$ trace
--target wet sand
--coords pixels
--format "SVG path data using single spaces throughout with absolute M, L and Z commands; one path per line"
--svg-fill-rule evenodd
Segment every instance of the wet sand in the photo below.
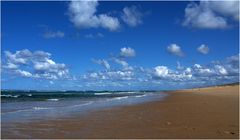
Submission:
M 215 87 L 168 92 L 170 96 L 169 96 L 163 101 L 155 101 L 136 105 L 119 107 L 93 112 L 85 116 L 76 116 L 69 118 L 57 120 L 39 121 L 26 124 L 20 123 L 14 125 L 16 131 L 13 133 L 6 129 L 2 128 L 2 138 L 90 138 L 159 138 L 213 138 L 218 139 L 223 138 L 228 139 L 232 138 L 239 139 L 239 85 L 233 86 Z

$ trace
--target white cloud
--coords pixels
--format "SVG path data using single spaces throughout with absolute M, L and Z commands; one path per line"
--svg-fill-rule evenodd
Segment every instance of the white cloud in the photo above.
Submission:
M 123 47 L 125 48 L 121 48 L 120 51 L 120 56 L 123 57 L 134 57 L 136 55 L 135 50 L 129 47 Z
M 94 72 L 95 73 L 90 73 L 89 76 L 91 78 L 95 78 L 93 79 L 98 78 L 98 73 Z
M 115 57 L 114 62 L 116 62 L 116 63 L 121 65 L 125 68 L 129 66 L 129 65 L 126 61 L 116 58 Z
M 188 5 L 185 10 L 185 19 L 182 25 L 189 26 L 200 28 L 225 28 L 227 27 L 227 23 L 225 18 L 218 16 L 215 15 L 211 10 L 207 8 L 203 8 L 196 4 L 192 3 Z
M 33 54 L 34 57 L 31 58 L 37 61 L 44 61 L 47 59 L 45 58 L 50 58 L 51 56 L 51 54 L 47 52 L 41 51 L 35 51 Z
M 6 51 L 5 50 L 5 55 L 6 57 L 9 61 L 10 62 L 13 64 L 26 64 L 28 60 L 28 58 L 32 55 L 30 51 L 26 49 L 24 50 L 18 51 L 17 50 L 15 54 L 10 53 L 12 52 Z
M 89 73 L 84 75 L 84 79 L 87 80 L 104 80 L 119 81 L 125 80 L 129 81 L 127 80 L 132 80 L 134 79 L 134 75 L 133 71 L 129 70 L 113 70 L 109 71 L 95 72 Z
M 153 80 L 164 80 L 169 82 L 170 80 L 170 82 L 179 81 L 183 81 L 191 79 L 192 77 L 191 69 L 189 68 L 185 69 L 187 70 L 180 71 L 176 71 L 172 70 L 165 66 L 158 66 L 153 69 L 153 77 L 152 75 Z
M 110 67 L 109 63 L 105 60 L 102 61 L 102 62 L 104 66 L 106 69 L 110 69 Z
M 184 57 L 184 54 L 182 50 L 181 51 L 181 47 L 176 44 L 171 44 L 167 47 L 167 51 L 172 54 L 178 56 L 182 57 L 183 55 Z
M 227 71 L 223 66 L 219 65 L 215 65 L 216 72 L 220 74 L 221 75 L 227 75 L 229 73 Z
M 193 67 L 197 69 L 201 69 L 199 68 L 203 67 L 199 64 L 194 64 L 194 66 Z
M 199 64 L 194 64 L 193 69 L 193 74 L 197 76 L 209 76 L 215 73 L 214 72 L 212 69 L 205 67 L 204 67 Z
M 30 72 L 22 70 L 16 70 L 15 73 L 18 74 L 23 77 L 32 77 L 32 74 Z
M 208 54 L 209 53 L 209 49 L 208 46 L 207 46 L 203 44 L 201 45 L 197 48 L 197 51 L 203 54 Z
M 10 62 L 8 62 L 7 65 L 3 66 L 3 68 L 8 69 L 17 69 L 18 67 L 19 66 Z
M 110 79 L 114 79 L 127 80 L 131 80 L 133 75 L 134 75 L 132 71 L 123 71 L 117 70 L 119 71 L 112 71 L 107 73 L 107 75 Z
M 97 60 L 93 59 L 93 62 L 100 65 L 104 66 L 106 69 L 110 69 L 111 68 L 109 63 L 107 63 L 109 62 L 103 59 L 104 60 Z
M 108 29 L 111 31 L 115 31 L 119 29 L 120 28 L 120 24 L 118 18 L 110 16 L 106 14 L 100 14 L 98 15 L 96 14 L 97 10 L 98 2 L 95 0 L 91 0 L 93 1 L 71 1 L 69 5 L 69 11 L 70 21 L 74 23 L 74 25 L 78 28 L 96 28 L 101 27 L 107 29 Z
M 184 69 L 171 70 L 166 66 L 158 66 L 154 68 L 153 69 L 151 73 L 152 73 L 152 81 L 156 80 L 159 81 L 164 80 L 164 82 L 181 82 L 178 84 L 184 83 L 184 84 L 188 83 L 191 84 L 195 83 L 196 84 L 200 84 L 204 83 L 208 85 L 211 84 L 217 84 L 217 83 L 221 84 L 221 83 L 238 81 L 239 73 L 239 55 L 238 55 L 230 57 L 223 61 L 211 63 L 207 65 L 194 64 L 192 67 L 188 67 Z
M 133 27 L 138 25 L 142 23 L 142 16 L 143 16 L 141 12 L 138 10 L 136 6 L 132 6 L 130 7 L 126 7 L 123 9 L 123 13 L 122 18 L 124 22 L 128 24 L 128 25 Z
M 201 86 L 215 84 L 219 84 L 238 81 L 239 73 L 239 55 L 235 55 L 237 56 L 232 56 L 223 61 L 218 61 L 210 63 L 206 65 L 195 64 L 189 67 L 179 66 L 182 68 L 175 70 L 171 69 L 166 66 L 161 65 L 151 68 L 135 67 L 131 69 L 124 69 L 124 67 L 119 69 L 111 69 L 107 71 L 98 71 L 89 73 L 84 75 L 83 79 L 88 82 L 91 82 L 92 85 L 99 86 L 100 82 L 104 83 L 105 86 L 110 85 L 110 83 L 115 82 L 124 85 L 130 84 L 131 86 L 138 85 L 142 85 L 140 86 L 147 85 L 159 85 L 164 83 L 170 85 L 171 83 L 174 87 L 183 85 L 187 87 L 190 86 Z M 129 65 L 126 67 L 130 67 Z
M 192 73 L 197 77 L 204 77 L 208 78 L 215 77 L 221 78 L 223 76 L 238 76 L 239 70 L 239 68 L 238 67 L 234 67 L 231 63 L 233 62 L 227 61 L 228 59 L 228 57 L 225 61 L 219 62 L 212 63 L 206 66 L 201 66 L 200 64 L 196 64 L 193 66 L 193 70 Z M 239 63 L 239 60 L 236 60 L 237 63 Z
M 237 0 L 227 0 L 229 1 L 225 0 L 227 1 L 203 1 L 202 3 L 207 6 L 211 8 L 211 10 L 224 16 L 229 16 L 236 20 L 239 20 L 239 1 Z
M 168 76 L 169 72 L 168 68 L 165 66 L 158 66 L 154 68 L 154 73 L 156 77 L 163 77 L 163 78 Z
M 68 70 L 65 65 L 66 64 L 59 64 L 50 59 L 51 54 L 47 52 L 41 51 L 30 52 L 30 51 L 26 49 L 24 50 L 16 51 L 16 53 L 12 53 L 8 51 L 5 51 L 5 56 L 6 64 L 7 65 L 3 64 L 3 68 L 7 70 L 6 72 L 16 74 L 20 76 L 25 77 L 40 78 L 53 79 L 64 78 L 68 76 Z
M 223 64 L 229 75 L 237 75 L 235 74 L 239 75 L 239 55 L 235 55 L 227 58 L 226 59 L 223 63 Z
M 185 9 L 185 18 L 183 24 L 185 26 L 189 26 L 199 28 L 213 29 L 220 28 L 227 28 L 229 25 L 227 21 L 228 21 L 229 17 L 233 17 L 235 19 L 239 20 L 239 13 L 238 15 L 239 10 L 238 8 L 239 2 L 237 1 L 200 1 L 200 3 L 199 4 L 193 3 L 188 4 L 186 8 Z
M 68 70 L 66 68 L 65 64 L 58 64 L 56 63 L 52 60 L 48 58 L 47 57 L 45 61 L 33 61 L 33 67 L 36 73 L 39 74 L 53 74 L 60 78 L 68 74 Z
M 46 31 L 45 33 L 44 31 L 43 37 L 48 39 L 53 38 L 63 38 L 65 36 L 64 32 L 60 31 L 54 31 L 56 32 L 52 31 Z

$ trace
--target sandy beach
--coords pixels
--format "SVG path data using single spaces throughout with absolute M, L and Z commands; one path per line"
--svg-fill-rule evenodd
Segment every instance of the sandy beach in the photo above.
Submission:
M 16 124 L 15 128 L 21 134 L 22 138 L 138 138 L 200 138 L 209 138 L 221 139 L 223 138 L 232 139 L 230 138 L 239 139 L 239 85 L 234 86 L 225 86 L 186 90 L 168 92 L 169 96 L 163 101 L 157 101 L 129 106 L 116 107 L 99 111 L 92 112 L 85 116 L 75 116 L 71 118 L 61 119 L 57 120 L 41 121 L 32 122 L 28 124 Z M 18 134 L 13 134 L 7 130 L 2 128 L 2 138 L 20 138 Z

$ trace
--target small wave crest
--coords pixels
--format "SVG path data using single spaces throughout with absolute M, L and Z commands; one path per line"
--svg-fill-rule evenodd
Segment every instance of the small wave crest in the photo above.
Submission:
M 128 96 L 125 96 L 121 97 L 117 97 L 113 98 L 113 100 L 117 100 L 126 99 L 128 98 Z
M 94 95 L 108 95 L 113 93 L 110 92 L 104 92 L 100 93 L 94 93 Z
M 145 94 L 143 95 L 133 96 L 137 98 L 138 98 L 146 96 Z
M 42 110 L 51 109 L 53 108 L 41 107 L 33 107 L 34 110 Z
M 6 94 L 8 95 L 1 95 L 1 97 L 16 98 L 20 97 L 18 96 L 20 95 L 10 95 Z
M 47 99 L 47 101 L 59 101 L 59 99 Z
M 71 106 L 72 107 L 79 107 L 89 105 L 93 103 L 93 101 L 90 101 L 90 102 L 83 104 L 79 104 Z
M 116 92 L 119 94 L 134 94 L 139 92 L 131 91 L 122 91 L 120 92 Z

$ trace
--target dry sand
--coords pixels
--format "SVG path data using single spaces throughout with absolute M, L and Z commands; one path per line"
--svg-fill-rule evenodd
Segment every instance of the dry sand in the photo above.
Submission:
M 93 112 L 86 116 L 80 116 L 70 119 L 66 119 L 50 121 L 33 122 L 24 126 L 20 123 L 16 127 L 24 138 L 160 138 L 213 138 L 217 139 L 222 138 L 232 138 L 239 139 L 239 86 L 237 85 L 233 86 L 216 87 L 168 92 L 170 95 L 163 101 L 158 101 L 152 102 L 129 106 L 118 107 L 110 109 Z M 16 135 L 2 132 L 2 138 L 20 138 Z

